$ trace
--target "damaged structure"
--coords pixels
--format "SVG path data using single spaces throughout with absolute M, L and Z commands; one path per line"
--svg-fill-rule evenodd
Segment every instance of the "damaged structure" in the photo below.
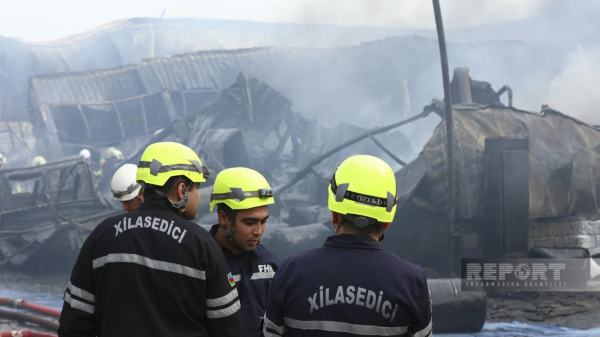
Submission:
M 88 164 L 79 157 L 72 157 L 40 166 L 0 170 L 0 267 L 34 271 L 46 271 L 69 270 L 74 262 L 84 240 L 93 229 L 103 218 L 118 213 L 115 209 L 110 208 L 101 203 L 95 191 L 90 170 Z
M 205 51 L 160 58 L 153 57 L 110 68 L 34 75 L 28 82 L 28 122 L 0 129 L 0 136 L 8 142 L 29 142 L 23 134 L 36 134 L 36 152 L 47 154 L 52 162 L 43 166 L 0 169 L 0 266 L 42 266 L 49 269 L 69 268 L 84 238 L 100 219 L 119 211 L 105 206 L 110 194 L 106 187 L 96 192 L 88 163 L 71 156 L 86 148 L 92 151 L 92 168 L 97 169 L 100 153 L 114 145 L 124 153 L 126 162 L 136 163 L 146 144 L 167 139 L 184 143 L 196 150 L 214 173 L 228 167 L 249 166 L 263 173 L 274 187 L 276 204 L 270 207 L 271 217 L 263 242 L 281 257 L 321 245 L 331 231 L 330 214 L 326 207 L 328 182 L 337 164 L 351 154 L 363 153 L 383 157 L 396 171 L 399 199 L 396 221 L 385 234 L 384 248 L 425 267 L 430 278 L 458 276 L 461 257 L 523 257 L 538 249 L 582 249 L 588 256 L 600 253 L 599 164 L 600 132 L 593 127 L 547 107 L 537 114 L 512 108 L 512 90 L 506 86 L 495 92 L 489 83 L 471 80 L 468 75 L 454 81 L 453 95 L 456 205 L 448 205 L 448 182 L 445 120 L 439 122 L 434 113 L 442 116 L 443 104 L 435 100 L 419 114 L 411 115 L 425 94 L 432 97 L 431 88 L 410 69 L 428 69 L 435 45 L 433 41 L 416 37 L 402 37 L 337 48 L 257 48 Z M 467 326 L 478 331 L 485 318 L 485 295 L 479 294 L 457 294 L 454 280 L 436 280 L 431 288 L 442 302 L 434 303 L 451 317 L 449 326 Z M 206 211 L 213 175 L 201 190 L 203 203 L 197 223 L 208 227 L 217 216 Z M 427 127 L 410 128 L 427 118 L 432 134 L 420 152 L 413 150 L 415 139 L 429 137 Z M 373 123 L 353 124 L 350 115 L 358 115 Z M 448 220 L 448 207 L 455 207 L 455 221 Z M 500 95 L 509 94 L 509 104 L 501 104 Z M 335 104 L 325 99 L 337 92 Z M 339 89 L 336 81 L 353 84 Z M 113 175 L 105 166 L 104 178 Z
M 498 95 L 511 90 L 504 88 L 495 93 L 488 83 L 469 80 L 471 104 L 453 104 L 457 121 L 455 126 L 457 191 L 456 224 L 447 226 L 444 121 L 438 126 L 418 157 L 407 165 L 405 158 L 411 155 L 409 139 L 399 128 L 369 135 L 370 129 L 342 123 L 330 126 L 297 111 L 291 100 L 274 88 L 272 84 L 295 96 L 293 85 L 272 68 L 282 70 L 290 60 L 296 60 L 300 70 L 306 70 L 313 58 L 328 59 L 340 54 L 338 49 L 319 50 L 279 48 L 254 48 L 237 50 L 202 52 L 145 60 L 137 64 L 104 70 L 36 76 L 30 82 L 31 120 L 41 148 L 57 157 L 77 153 L 83 146 L 97 153 L 109 146 L 118 146 L 133 163 L 147 142 L 169 139 L 184 142 L 198 151 L 214 171 L 233 166 L 250 166 L 264 173 L 281 194 L 274 209 L 273 228 L 264 240 L 275 246 L 280 245 L 284 256 L 301 249 L 320 245 L 321 238 L 328 233 L 325 188 L 333 167 L 346 156 L 353 153 L 366 153 L 384 157 L 397 170 L 401 200 L 397 222 L 391 229 L 386 245 L 393 250 L 444 275 L 454 275 L 460 257 L 486 255 L 525 255 L 533 247 L 578 247 L 592 250 L 597 246 L 595 230 L 588 220 L 572 220 L 583 217 L 594 218 L 598 211 L 585 205 L 584 193 L 575 182 L 582 178 L 588 191 L 594 185 L 588 182 L 591 167 L 585 154 L 573 158 L 576 148 L 592 152 L 597 131 L 591 127 L 548 108 L 543 115 L 518 110 L 501 104 Z M 370 52 L 388 55 L 383 46 L 396 47 L 407 40 L 389 40 L 343 49 L 350 64 L 359 63 Z M 397 106 L 407 105 L 405 111 L 410 109 L 411 93 L 401 90 L 392 101 Z M 572 144 L 557 141 L 557 131 L 575 135 Z M 348 144 L 311 165 L 306 165 L 344 142 Z M 521 164 L 512 171 L 504 171 L 503 156 L 510 163 Z M 362 77 L 375 78 L 383 68 L 367 67 L 372 71 Z M 407 73 L 406 64 L 394 69 L 401 79 Z M 209 225 L 213 215 L 204 215 L 198 222 Z M 570 188 L 569 199 L 559 194 Z M 299 69 L 288 69 L 298 78 Z M 548 144 L 564 147 L 558 152 Z M 445 247 L 434 252 L 426 247 Z M 418 120 L 428 114 L 422 114 L 409 121 Z M 366 137 L 354 140 L 361 133 Z M 554 232 L 548 228 L 561 227 Z
M 537 256 L 538 249 L 548 249 L 563 257 L 559 251 L 580 251 L 571 257 L 598 254 L 600 222 L 600 202 L 596 195 L 600 187 L 599 168 L 600 131 L 596 128 L 546 106 L 538 113 L 523 111 L 481 98 L 486 95 L 479 95 L 478 101 L 453 105 L 456 179 L 456 218 L 454 226 L 448 225 L 447 217 L 448 201 L 445 141 L 446 137 L 444 120 L 436 129 L 420 156 L 399 172 L 399 188 L 404 190 L 392 241 L 404 243 L 397 246 L 398 253 L 444 274 L 456 272 L 461 257 L 516 257 Z M 475 93 L 482 89 L 472 84 L 471 88 Z M 450 259 L 447 252 L 453 252 Z

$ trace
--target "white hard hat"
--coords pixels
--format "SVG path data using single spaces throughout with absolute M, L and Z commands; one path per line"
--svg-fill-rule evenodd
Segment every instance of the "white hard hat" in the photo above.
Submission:
M 84 148 L 79 152 L 79 156 L 85 160 L 89 160 L 91 157 L 91 153 L 88 149 Z
M 42 156 L 38 156 L 40 155 L 33 157 L 31 164 L 34 166 L 41 166 L 46 164 L 47 162 L 47 160 Z
M 7 158 L 3 155 L 5 154 L 0 153 L 0 166 L 4 165 L 7 161 Z
M 120 201 L 127 201 L 132 199 L 136 197 L 139 193 L 141 188 L 141 184 L 137 183 L 136 178 L 137 166 L 133 164 L 128 164 L 123 165 L 117 169 L 113 176 L 111 180 L 111 191 L 114 198 Z

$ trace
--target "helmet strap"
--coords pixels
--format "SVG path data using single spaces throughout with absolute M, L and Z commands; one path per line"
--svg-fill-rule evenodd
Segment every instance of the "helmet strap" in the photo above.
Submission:
M 171 203 L 173 207 L 177 209 L 180 213 L 184 213 L 185 211 L 185 207 L 189 198 L 187 187 L 184 191 L 184 194 L 182 199 L 174 203 Z
M 224 226 L 223 231 L 224 235 L 227 240 L 233 240 L 233 236 L 234 232 L 233 225 L 229 224 L 228 226 Z
M 340 229 L 342 225 L 340 224 L 332 223 L 332 227 L 333 227 L 335 233 L 337 234 Z
M 228 225 L 224 226 L 224 235 L 227 240 L 233 240 L 234 230 L 235 223 L 235 219 L 236 215 L 234 214 L 235 215 L 228 216 Z

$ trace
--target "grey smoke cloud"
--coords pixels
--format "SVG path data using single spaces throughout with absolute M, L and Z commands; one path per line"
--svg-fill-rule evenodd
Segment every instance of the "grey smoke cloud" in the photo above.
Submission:
M 292 22 L 323 23 L 364 25 L 388 25 L 421 29 L 434 29 L 435 25 L 431 1 L 421 0 L 405 0 L 401 1 L 393 0 L 355 0 L 333 1 L 306 0 L 294 2 L 286 0 L 288 14 L 292 14 Z M 530 17 L 542 11 L 546 3 L 541 0 L 530 0 L 526 1 L 512 0 L 441 0 L 444 19 L 448 27 L 461 27 L 514 20 Z
M 14 1 L 5 5 L 0 13 L 0 36 L 16 37 L 29 41 L 46 41 L 76 34 L 114 20 L 132 17 L 157 17 L 165 10 L 165 18 L 180 18 L 185 17 L 227 19 L 238 19 L 256 21 L 360 25 L 395 26 L 420 29 L 433 29 L 434 25 L 431 1 L 425 0 L 232 0 L 213 1 L 163 0 L 148 1 L 140 0 L 107 0 L 91 3 L 78 0 L 28 0 Z M 530 0 L 526 1 L 510 0 L 441 0 L 444 16 L 448 27 L 459 27 L 527 18 L 554 4 L 554 1 Z
M 600 46 L 585 48 L 581 47 L 570 54 L 562 70 L 551 82 L 548 88 L 547 101 L 551 107 L 569 114 L 572 116 L 592 124 L 600 124 Z

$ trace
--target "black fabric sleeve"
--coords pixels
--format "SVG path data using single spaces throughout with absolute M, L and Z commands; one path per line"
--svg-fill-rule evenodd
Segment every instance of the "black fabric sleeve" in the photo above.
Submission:
M 266 337 L 276 337 L 285 336 L 286 332 L 284 321 L 284 315 L 283 308 L 285 301 L 284 297 L 285 297 L 287 285 L 286 283 L 287 263 L 290 260 L 286 260 L 276 272 L 269 289 L 266 304 L 266 309 L 263 327 L 263 335 Z
M 207 249 L 208 267 L 206 273 L 207 294 L 206 295 L 207 318 L 208 324 L 207 329 L 210 336 L 220 336 L 224 337 L 243 336 L 245 332 L 242 321 L 241 305 L 236 285 L 225 258 L 221 250 L 212 238 L 207 244 Z
M 92 235 L 90 235 L 84 243 L 72 271 L 70 279 L 64 294 L 64 301 L 61 315 L 59 322 L 58 336 L 63 337 L 79 337 L 96 336 L 97 332 L 95 326 L 95 300 L 93 279 L 92 258 Z
M 419 279 L 418 288 L 418 296 L 416 300 L 416 306 L 413 313 L 414 320 L 409 328 L 409 332 L 415 337 L 426 337 L 432 335 L 432 303 L 426 277 L 423 273 Z

